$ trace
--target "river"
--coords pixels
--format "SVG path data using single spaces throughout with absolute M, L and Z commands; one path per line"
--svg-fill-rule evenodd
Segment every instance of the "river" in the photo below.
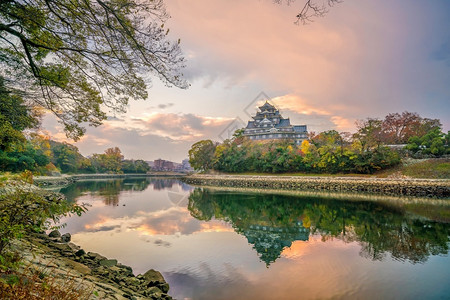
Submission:
M 60 232 L 71 232 L 73 241 L 87 251 L 97 252 L 131 267 L 136 275 L 152 268 L 161 271 L 170 286 L 169 294 L 176 299 L 415 299 L 448 299 L 450 295 L 450 260 L 448 253 L 450 242 L 450 205 L 430 205 L 384 201 L 344 200 L 331 197 L 305 196 L 249 191 L 238 191 L 193 187 L 176 179 L 132 178 L 128 179 L 84 181 L 77 182 L 61 190 L 69 200 L 89 204 L 89 211 L 80 217 L 74 216 L 62 220 L 67 224 Z

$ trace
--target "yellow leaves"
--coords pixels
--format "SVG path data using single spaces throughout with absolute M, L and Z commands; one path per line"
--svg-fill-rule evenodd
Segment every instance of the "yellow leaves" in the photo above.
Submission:
M 310 151 L 310 143 L 306 140 L 304 140 L 301 145 L 301 150 L 305 155 L 309 153 Z
M 311 221 L 309 216 L 307 216 L 303 218 L 303 227 L 308 228 L 312 227 L 311 226 Z

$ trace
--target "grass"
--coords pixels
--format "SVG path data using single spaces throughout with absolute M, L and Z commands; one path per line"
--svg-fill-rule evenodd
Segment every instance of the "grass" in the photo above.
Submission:
M 65 278 L 56 278 L 56 276 L 52 275 L 52 270 L 46 266 L 36 269 L 31 264 L 22 271 L 12 270 L 0 271 L 0 299 L 52 299 L 63 299 L 67 300 L 88 299 L 93 292 L 91 289 L 87 289 L 80 283 L 75 280 L 70 274 L 66 274 Z
M 430 159 L 423 161 L 417 163 L 409 164 L 403 167 L 402 173 L 406 176 L 416 178 L 422 178 L 445 179 L 450 179 L 450 158 L 442 158 L 440 159 Z

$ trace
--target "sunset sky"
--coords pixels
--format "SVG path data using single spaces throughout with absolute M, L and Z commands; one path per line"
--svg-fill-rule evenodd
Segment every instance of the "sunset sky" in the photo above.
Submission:
M 274 4 L 272 0 L 172 0 L 167 2 L 167 8 L 172 17 L 167 24 L 174 40 L 179 38 L 188 63 L 184 73 L 192 86 L 186 90 L 166 87 L 154 77 L 148 101 L 131 101 L 127 114 L 112 116 L 99 128 L 88 128 L 86 136 L 76 143 L 83 155 L 103 152 L 107 147 L 119 146 L 126 158 L 153 160 L 158 158 L 179 161 L 187 157 L 187 152 L 192 144 L 201 139 L 223 140 L 231 127 L 248 122 L 250 114 L 255 114 L 258 100 L 263 100 L 262 92 L 269 97 L 285 117 L 290 117 L 292 124 L 307 124 L 310 131 L 336 130 L 341 131 L 355 131 L 355 120 L 370 117 L 384 117 L 387 113 L 407 111 L 416 112 L 425 117 L 440 119 L 447 131 L 450 126 L 450 0 L 421 1 L 417 0 L 346 0 L 332 8 L 327 15 L 306 26 L 292 24 L 304 0 L 297 0 L 289 6 Z M 43 127 L 57 139 L 63 139 L 62 127 L 50 116 L 44 120 Z

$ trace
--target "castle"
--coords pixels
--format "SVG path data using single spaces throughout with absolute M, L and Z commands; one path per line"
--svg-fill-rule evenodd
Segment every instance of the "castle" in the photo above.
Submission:
M 296 144 L 301 144 L 303 140 L 307 139 L 307 125 L 291 125 L 289 118 L 286 119 L 282 117 L 278 109 L 266 101 L 264 105 L 260 106 L 256 116 L 252 117 L 254 121 L 249 121 L 244 131 L 243 135 L 246 136 L 252 140 L 261 140 L 284 139 L 289 139 L 294 140 Z

